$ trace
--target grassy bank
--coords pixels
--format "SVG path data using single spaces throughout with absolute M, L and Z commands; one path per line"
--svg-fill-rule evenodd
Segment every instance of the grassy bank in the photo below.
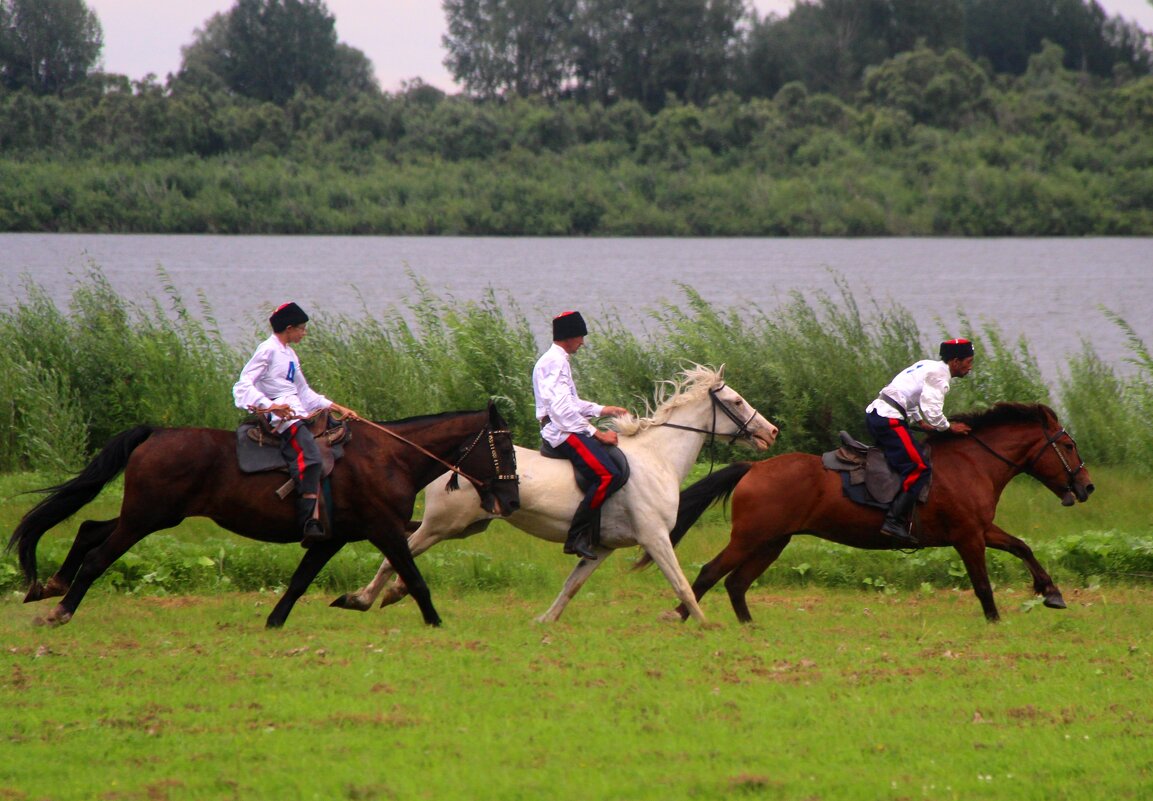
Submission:
M 272 633 L 259 628 L 274 599 L 266 593 L 135 599 L 96 594 L 70 626 L 48 631 L 27 626 L 27 609 L 7 597 L 0 602 L 0 682 L 7 729 L 0 741 L 0 794 L 10 799 L 304 799 L 481 798 L 518 799 L 819 799 L 853 801 L 894 798 L 1112 801 L 1145 798 L 1153 772 L 1145 694 L 1153 675 L 1153 604 L 1145 592 L 1100 589 L 1071 593 L 1069 610 L 1011 614 L 998 626 L 986 625 L 965 596 L 944 590 L 902 597 L 792 588 L 752 596 L 758 625 L 708 628 L 657 620 L 645 591 L 625 584 L 586 596 L 573 618 L 544 628 L 530 621 L 541 601 L 503 592 L 471 597 L 441 630 L 427 630 L 412 616 L 348 615 L 306 597 L 294 627 Z
M 116 433 L 136 424 L 233 428 L 241 418 L 227 391 L 248 354 L 224 340 L 204 299 L 196 306 L 178 295 L 161 271 L 157 296 L 136 305 L 117 295 L 96 266 L 75 287 L 67 309 L 58 308 L 33 282 L 23 300 L 0 315 L 0 472 L 35 469 L 61 476 L 77 469 Z M 670 379 L 689 362 L 726 366 L 727 380 L 783 431 L 775 451 L 828 449 L 842 429 L 863 437 L 861 407 L 899 369 L 933 351 L 940 332 L 921 332 L 908 310 L 898 305 L 861 307 L 846 287 L 811 299 L 797 296 L 772 310 L 715 307 L 685 285 L 681 300 L 653 310 L 643 335 L 611 318 L 601 322 L 575 367 L 586 396 L 626 398 L 641 413 L 658 380 Z M 481 408 L 493 397 L 521 443 L 536 446 L 538 426 L 532 416 L 529 370 L 538 353 L 530 323 L 514 302 L 490 292 L 479 301 L 464 303 L 440 297 L 414 278 L 416 292 L 406 308 L 371 316 L 322 318 L 301 348 L 315 387 L 370 417 L 385 420 L 445 410 Z M 1153 402 L 1153 356 L 1123 318 L 1110 320 L 1128 336 L 1134 366 L 1123 374 L 1087 346 L 1069 361 L 1058 388 L 1045 384 L 1027 341 L 1009 342 L 993 323 L 975 324 L 963 315 L 956 333 L 976 340 L 980 367 L 955 386 L 948 402 L 951 411 L 975 410 L 996 401 L 1043 402 L 1056 407 L 1091 465 L 1116 465 L 1147 473 L 1153 463 L 1153 435 L 1145 412 Z

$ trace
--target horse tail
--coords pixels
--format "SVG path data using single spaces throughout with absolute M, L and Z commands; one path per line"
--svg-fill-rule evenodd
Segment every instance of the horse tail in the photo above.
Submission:
M 19 562 L 29 583 L 34 585 L 37 580 L 36 569 L 36 550 L 38 542 L 44 533 L 72 515 L 95 498 L 107 483 L 123 471 L 133 451 L 153 433 L 153 427 L 141 425 L 120 433 L 110 440 L 96 457 L 75 477 L 61 484 L 34 491 L 49 495 L 24 515 L 14 531 L 5 549 L 6 553 L 18 548 Z
M 708 508 L 719 499 L 727 501 L 739 482 L 752 467 L 751 462 L 736 462 L 711 474 L 681 491 L 676 523 L 670 532 L 670 541 L 675 547 L 704 512 Z M 632 570 L 640 570 L 652 562 L 650 555 L 646 552 L 633 566 Z

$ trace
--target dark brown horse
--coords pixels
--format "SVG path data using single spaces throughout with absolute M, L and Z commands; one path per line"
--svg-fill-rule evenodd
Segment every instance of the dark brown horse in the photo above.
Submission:
M 1024 542 L 993 523 L 1000 494 L 1013 477 L 1023 472 L 1039 480 L 1069 506 L 1086 500 L 1094 488 L 1072 438 L 1047 406 L 1002 403 L 981 414 L 952 416 L 972 426 L 971 435 L 931 434 L 933 474 L 929 500 L 917 510 L 914 532 L 924 547 L 952 546 L 960 554 L 987 620 L 999 620 L 985 561 L 986 547 L 1006 551 L 1021 559 L 1032 573 L 1034 589 L 1048 607 L 1065 608 L 1061 593 Z M 732 496 L 732 525 L 729 545 L 702 569 L 692 588 L 698 600 L 723 577 L 735 614 L 742 623 L 751 619 L 745 596 L 750 585 L 777 559 L 795 534 L 810 534 L 841 544 L 868 549 L 894 549 L 906 547 L 879 533 L 884 512 L 849 501 L 843 494 L 841 474 L 825 469 L 819 456 L 793 452 L 758 463 L 734 463 L 682 491 L 678 521 L 670 536 L 675 544 L 708 506 L 721 497 Z M 688 613 L 683 606 L 678 609 L 683 619 Z
M 30 585 L 26 602 L 62 595 L 62 600 L 41 623 L 64 624 L 72 617 L 89 587 L 112 563 L 148 534 L 175 526 L 189 516 L 207 517 L 227 530 L 259 541 L 296 544 L 300 539 L 292 500 L 280 500 L 275 490 L 286 480 L 283 472 L 244 474 L 238 469 L 235 432 L 200 428 L 165 429 L 139 426 L 117 435 L 76 478 L 41 491 L 49 495 L 22 518 L 6 547 L 18 549 L 20 564 Z M 479 489 L 482 507 L 495 514 L 510 514 L 520 505 L 511 432 L 492 403 L 485 410 L 416 417 L 384 424 L 403 441 L 366 422 L 350 422 L 353 434 L 330 478 L 332 538 L 308 549 L 266 625 L 278 628 L 323 566 L 348 542 L 368 539 L 421 588 L 416 598 L 426 623 L 439 626 L 440 619 L 407 545 L 406 529 L 418 491 L 452 464 Z M 43 534 L 90 502 L 110 480 L 124 471 L 124 495 L 118 519 L 84 522 L 59 570 L 43 585 L 37 580 L 36 547 Z

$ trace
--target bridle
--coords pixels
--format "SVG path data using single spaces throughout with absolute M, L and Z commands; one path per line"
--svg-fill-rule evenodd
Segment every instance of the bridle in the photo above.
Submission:
M 1074 469 L 1056 443 L 1063 438 L 1067 438 L 1076 448 L 1076 442 L 1063 426 L 1051 434 L 1046 427 L 1045 423 L 1041 422 L 1042 433 L 1046 436 L 1046 441 L 1040 446 L 1035 454 L 1023 464 L 1018 464 L 999 453 L 972 432 L 967 436 L 992 455 L 1012 468 L 1017 473 L 1024 473 L 1036 478 L 1032 471 L 1035 465 L 1044 454 L 1046 449 L 1051 447 L 1062 465 L 1068 480 L 1066 488 L 1071 493 L 1074 489 L 1074 478 L 1086 467 L 1083 460 Z
M 712 424 L 710 429 L 704 429 L 667 422 L 657 424 L 661 426 L 704 434 L 709 437 L 708 442 L 710 453 L 710 474 L 715 463 L 714 447 L 717 434 L 716 428 L 718 408 L 738 429 L 730 435 L 729 444 L 733 444 L 742 439 L 754 439 L 747 425 L 757 416 L 757 410 L 753 410 L 747 420 L 741 421 L 718 396 L 719 392 L 727 386 L 723 383 L 716 387 L 708 390 L 712 408 Z
M 457 477 L 462 476 L 471 482 L 477 489 L 488 488 L 492 482 L 503 480 L 519 481 L 515 463 L 515 450 L 513 454 L 512 474 L 501 473 L 502 466 L 500 457 L 495 444 L 495 436 L 499 434 L 511 436 L 511 429 L 494 429 L 486 425 L 462 451 L 454 466 L 450 468 L 454 472 L 449 481 L 448 489 L 453 490 L 458 486 Z M 481 481 L 463 472 L 459 468 L 468 458 L 483 438 L 487 442 L 489 455 L 492 465 L 494 475 L 486 481 Z

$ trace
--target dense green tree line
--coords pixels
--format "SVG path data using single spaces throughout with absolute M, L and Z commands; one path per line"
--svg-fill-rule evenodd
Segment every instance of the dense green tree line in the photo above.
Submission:
M 1117 71 L 1148 75 L 1153 59 L 1145 32 L 1120 18 L 1109 18 L 1095 0 L 815 0 L 797 3 L 787 17 L 761 17 L 738 0 L 444 0 L 449 29 L 444 41 L 450 70 L 467 91 L 479 97 L 569 96 L 600 101 L 633 100 L 654 112 L 670 99 L 701 104 L 729 90 L 743 97 L 771 97 L 789 82 L 803 81 L 811 91 L 829 92 L 846 99 L 856 92 L 867 69 L 922 45 L 940 52 L 956 48 L 996 73 L 1021 74 L 1047 41 L 1062 47 L 1065 66 L 1105 78 Z
M 1050 44 L 1019 78 L 991 75 L 959 51 L 915 49 L 872 68 L 851 103 L 789 83 L 771 99 L 742 100 L 729 93 L 702 105 L 674 103 L 653 114 L 637 103 L 519 100 L 485 104 L 418 85 L 402 93 L 325 97 L 300 92 L 283 106 L 201 90 L 169 91 L 155 82 L 119 83 L 63 97 L 17 92 L 0 94 L 0 230 L 61 231 L 570 235 L 1148 235 L 1153 232 L 1153 77 L 1104 82 L 1064 67 L 1062 50 Z

